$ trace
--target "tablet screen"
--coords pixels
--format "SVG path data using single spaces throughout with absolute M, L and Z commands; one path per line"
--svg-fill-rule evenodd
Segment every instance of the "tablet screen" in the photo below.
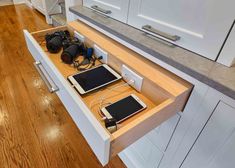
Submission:
M 103 66 L 99 66 L 99 67 L 83 72 L 73 76 L 73 77 L 77 82 L 83 89 L 83 90 L 87 92 L 88 91 L 103 85 L 107 83 L 111 82 L 118 79 L 118 78 Z

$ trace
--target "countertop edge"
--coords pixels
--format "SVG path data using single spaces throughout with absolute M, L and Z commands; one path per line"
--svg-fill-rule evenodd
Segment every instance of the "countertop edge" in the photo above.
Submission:
M 205 84 L 226 95 L 233 99 L 235 99 L 235 90 L 233 90 L 229 88 L 218 82 L 211 79 L 205 75 L 201 74 L 178 62 L 174 61 L 174 60 L 159 53 L 131 39 L 108 27 L 103 24 L 101 24 L 93 19 L 84 15 L 80 13 L 75 9 L 72 8 L 74 7 L 70 7 L 69 10 L 73 13 L 84 19 L 93 24 L 99 27 L 117 37 L 139 49 L 145 52 L 162 61 L 192 77 Z

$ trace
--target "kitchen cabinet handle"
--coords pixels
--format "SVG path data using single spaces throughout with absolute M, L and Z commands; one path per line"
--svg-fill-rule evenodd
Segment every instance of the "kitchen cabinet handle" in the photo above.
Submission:
M 142 26 L 142 29 L 155 34 L 158 35 L 159 35 L 167 39 L 175 42 L 176 41 L 180 40 L 180 37 L 176 35 L 172 35 L 161 31 L 154 28 L 150 25 L 146 25 Z
M 36 68 L 40 75 L 42 79 L 48 88 L 49 92 L 52 93 L 57 92 L 59 89 L 49 76 L 46 71 L 43 67 L 41 63 L 41 62 L 38 61 L 34 63 L 35 68 Z M 51 82 L 51 83 L 49 82 L 50 80 Z M 52 83 L 54 84 L 51 84 Z
M 113 12 L 110 10 L 106 10 L 96 5 L 92 5 L 94 6 L 91 6 L 91 8 L 96 10 L 105 14 L 110 14 Z

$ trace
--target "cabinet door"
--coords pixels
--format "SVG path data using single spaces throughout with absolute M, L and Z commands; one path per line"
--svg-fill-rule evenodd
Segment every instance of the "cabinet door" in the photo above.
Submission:
M 92 9 L 96 11 L 111 17 L 118 20 L 126 23 L 127 21 L 128 12 L 129 4 L 129 0 L 84 0 L 83 3 L 83 5 Z
M 162 38 L 173 43 L 189 50 L 193 51 L 213 60 L 215 60 L 230 29 L 232 25 L 234 18 L 235 13 L 234 10 L 235 0 L 229 0 L 225 1 L 217 0 L 211 1 L 213 0 L 130 0 L 130 7 L 128 19 L 128 24 L 143 30 L 158 37 Z
M 235 164 L 234 155 L 235 157 L 235 109 L 232 107 L 220 101 L 219 103 L 199 136 L 196 142 L 189 153 L 182 165 L 181 168 L 233 168 Z

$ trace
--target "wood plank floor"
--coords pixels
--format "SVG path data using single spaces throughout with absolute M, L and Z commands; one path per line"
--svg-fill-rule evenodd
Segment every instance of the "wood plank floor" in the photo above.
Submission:
M 55 94 L 50 94 L 33 66 L 33 59 L 27 50 L 22 31 L 22 29 L 27 29 L 31 32 L 50 27 L 45 22 L 44 17 L 36 11 L 31 9 L 24 5 L 18 5 L 16 6 L 10 6 L 0 7 L 0 168 L 66 168 L 98 168 L 102 167 L 89 147 L 79 131 L 66 111 L 63 105 Z M 105 167 L 110 168 L 120 168 L 125 167 L 121 160 L 117 156 Z

